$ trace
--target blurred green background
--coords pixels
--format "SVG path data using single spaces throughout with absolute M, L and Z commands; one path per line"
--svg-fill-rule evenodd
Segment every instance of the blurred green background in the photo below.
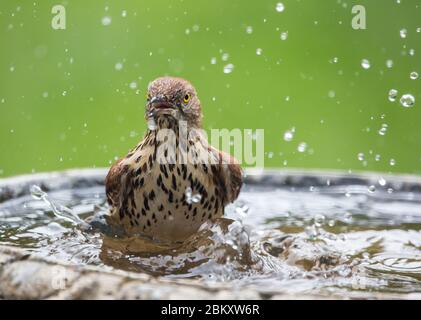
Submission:
M 145 92 L 148 82 L 161 75 L 175 75 L 188 79 L 197 87 L 205 115 L 205 128 L 265 128 L 265 167 L 316 168 L 394 172 L 421 174 L 421 79 L 410 80 L 410 72 L 421 70 L 421 0 L 362 0 L 358 1 L 324 0 L 282 0 L 284 12 L 276 11 L 277 1 L 216 0 L 212 1 L 184 0 L 165 1 L 114 0 L 23 1 L 1 0 L 0 8 L 0 177 L 18 174 L 81 167 L 108 167 L 115 157 L 122 156 L 141 139 L 146 127 L 143 117 Z M 53 30 L 51 26 L 51 7 L 61 3 L 66 7 L 67 30 Z M 351 7 L 356 4 L 365 5 L 367 12 L 367 30 L 353 30 Z M 414 107 L 406 108 L 388 100 L 389 89 L 412 94 L 416 100 Z M 284 141 L 284 132 L 295 127 L 294 140 Z M 226 64 L 235 65 L 231 73 L 223 73 Z M 363 69 L 361 62 L 364 58 L 370 62 L 370 68 Z M 304 153 L 297 150 L 299 143 L 307 143 Z M 408 30 L 406 37 L 399 36 L 402 29 Z M 393 60 L 393 66 L 388 69 L 386 60 Z M 384 136 L 378 131 L 387 124 Z M 283 32 L 287 32 L 287 40 L 280 39 Z

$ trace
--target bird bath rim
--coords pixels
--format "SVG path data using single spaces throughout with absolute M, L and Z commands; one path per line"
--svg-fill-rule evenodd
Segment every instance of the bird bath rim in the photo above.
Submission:
M 404 174 L 393 174 L 377 172 L 365 172 L 349 173 L 341 171 L 297 169 L 260 169 L 248 168 L 244 170 L 245 176 L 244 183 L 250 185 L 258 185 L 270 187 L 294 187 L 298 188 L 355 185 L 369 186 L 378 184 L 379 179 L 382 178 L 386 180 L 385 188 L 392 188 L 396 191 L 409 192 L 421 192 L 421 176 Z M 80 187 L 97 186 L 104 185 L 104 180 L 108 170 L 107 168 L 98 168 L 96 169 L 75 169 L 42 173 L 28 174 L 9 177 L 0 179 L 0 203 L 18 196 L 22 196 L 30 193 L 29 187 L 34 184 L 40 185 L 46 191 L 58 190 L 63 188 L 72 189 Z

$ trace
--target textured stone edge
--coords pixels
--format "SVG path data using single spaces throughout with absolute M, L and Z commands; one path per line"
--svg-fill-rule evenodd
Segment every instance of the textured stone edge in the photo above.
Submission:
M 69 299 L 90 300 L 152 300 L 257 300 L 262 299 L 285 300 L 316 300 L 339 299 L 408 299 L 421 300 L 421 293 L 403 294 L 386 294 L 378 293 L 350 292 L 345 296 L 329 294 L 321 295 L 283 293 L 282 288 L 277 292 L 260 292 L 252 288 L 242 288 L 236 289 L 224 284 L 217 284 L 217 286 L 205 285 L 196 281 L 187 279 L 177 280 L 171 280 L 147 275 L 116 270 L 107 271 L 99 267 L 75 265 L 58 262 L 32 255 L 25 250 L 6 246 L 0 246 L 0 300 L 5 299 L 19 300 L 24 299 L 32 299 L 65 300 Z
M 258 299 L 262 298 L 259 294 L 251 290 L 243 290 L 236 292 L 228 288 L 218 289 L 204 286 L 189 280 L 177 281 L 171 281 L 146 275 L 120 271 L 105 271 L 99 267 L 81 266 L 54 262 L 34 256 L 21 249 L 16 249 L 12 247 L 0 246 L 0 299 L 143 299 L 187 299 L 192 300 L 221 299 Z
M 61 299 L 99 299 L 148 300 L 152 299 L 185 300 L 238 300 L 277 299 L 327 299 L 332 297 L 294 295 L 278 293 L 260 293 L 256 290 L 241 288 L 237 290 L 228 285 L 208 286 L 189 279 L 177 280 L 172 280 L 141 274 L 115 270 L 107 271 L 99 267 L 91 266 L 84 266 L 61 263 L 32 255 L 25 250 L 6 246 L 0 246 L 0 299 L 49 299 L 54 300 Z

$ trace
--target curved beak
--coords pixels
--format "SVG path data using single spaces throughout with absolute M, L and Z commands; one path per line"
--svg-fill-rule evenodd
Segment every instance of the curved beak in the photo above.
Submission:
M 153 109 L 176 109 L 176 106 L 172 103 L 167 100 L 164 96 L 155 96 L 151 98 L 149 103 L 150 105 Z

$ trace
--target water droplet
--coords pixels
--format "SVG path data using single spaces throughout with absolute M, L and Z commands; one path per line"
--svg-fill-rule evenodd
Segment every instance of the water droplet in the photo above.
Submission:
M 119 71 L 123 69 L 123 63 L 119 62 L 118 61 L 115 65 L 115 70 Z
M 47 98 L 48 96 L 48 92 L 43 92 L 42 96 L 43 98 Z
M 317 227 L 321 227 L 325 222 L 325 216 L 320 214 L 316 214 L 314 218 L 314 222 Z
M 395 166 L 396 164 L 396 160 L 394 159 L 390 159 L 389 163 L 390 165 L 391 166 Z
M 365 157 L 364 153 L 358 153 L 357 157 L 359 161 L 364 161 Z
M 398 95 L 398 91 L 395 89 L 391 89 L 388 94 L 388 97 L 389 101 L 394 102 L 396 101 Z
M 368 192 L 370 193 L 374 193 L 376 190 L 375 186 L 373 185 L 372 185 L 368 187 Z
M 415 54 L 415 49 L 410 49 L 409 51 L 409 55 L 412 56 L 416 55 Z
M 386 185 L 386 181 L 383 177 L 379 179 L 378 182 L 380 186 L 385 186 Z
M 393 64 L 393 60 L 390 59 L 386 61 L 386 64 L 387 68 L 391 69 L 392 68 L 394 63 Z
M 279 2 L 276 4 L 276 11 L 279 12 L 283 12 L 285 9 L 285 7 L 283 3 Z
M 37 200 L 40 200 L 46 197 L 46 193 L 38 186 L 36 185 L 32 185 L 30 188 L 30 193 L 33 198 Z
M 247 26 L 246 29 L 246 33 L 248 34 L 252 34 L 253 31 L 253 27 L 251 26 Z
M 249 210 L 249 207 L 247 205 L 243 205 L 241 206 L 236 206 L 235 211 L 237 214 L 243 217 L 246 216 Z
M 202 197 L 200 194 L 193 194 L 192 190 L 189 186 L 185 191 L 186 201 L 188 204 L 199 203 Z
M 234 68 L 234 65 L 232 64 L 228 64 L 224 66 L 223 72 L 226 74 L 228 74 L 232 72 Z
M 419 75 L 418 73 L 414 71 L 415 72 L 411 72 L 410 75 L 410 79 L 415 80 L 417 80 L 419 76 Z
M 137 87 L 137 82 L 136 81 L 132 81 L 129 85 L 130 88 L 132 89 L 136 89 Z
M 405 94 L 401 97 L 400 101 L 401 105 L 408 108 L 409 107 L 413 107 L 415 103 L 415 97 L 410 94 Z
M 67 91 L 65 90 L 62 92 L 62 96 L 66 96 L 67 95 Z
M 381 128 L 379 130 L 379 134 L 383 136 L 386 134 L 388 127 L 388 125 L 386 124 L 382 124 Z
M 305 231 L 307 235 L 310 239 L 315 239 L 319 236 L 319 232 L 316 227 L 317 226 L 307 226 L 305 229 Z
M 126 17 L 127 15 L 127 11 L 125 10 L 123 10 L 121 14 L 122 17 Z
M 154 131 L 158 128 L 157 127 L 155 120 L 152 115 L 150 115 L 147 120 L 147 125 L 149 129 L 149 130 Z
M 229 58 L 229 54 L 227 53 L 223 53 L 221 57 L 222 61 L 227 61 Z
M 293 129 L 287 130 L 284 134 L 284 140 L 288 142 L 292 141 L 294 137 L 295 129 L 296 128 L 291 128 Z
M 213 66 L 214 65 L 218 62 L 217 61 L 216 57 L 212 57 L 210 62 Z
M 307 148 L 307 144 L 304 142 L 303 142 L 299 144 L 297 150 L 299 151 L 297 152 L 303 153 L 305 152 Z
M 259 55 L 261 55 L 263 51 L 261 48 L 257 48 L 256 50 L 256 54 Z
M 288 36 L 288 32 L 282 32 L 280 35 L 280 39 L 284 41 L 287 40 Z
M 370 60 L 364 59 L 361 61 L 361 67 L 362 65 L 363 69 L 367 69 L 366 70 L 370 68 L 371 66 L 370 62 L 368 61 Z
M 336 94 L 334 90 L 330 90 L 328 93 L 328 97 L 331 98 L 335 98 Z
M 400 30 L 400 37 L 403 39 L 407 37 L 407 29 L 404 28 Z
M 101 20 L 101 22 L 103 26 L 107 26 L 110 25 L 112 20 L 111 17 L 107 16 L 104 16 Z
M 349 223 L 352 219 L 352 214 L 350 212 L 346 212 L 344 216 L 344 220 Z

